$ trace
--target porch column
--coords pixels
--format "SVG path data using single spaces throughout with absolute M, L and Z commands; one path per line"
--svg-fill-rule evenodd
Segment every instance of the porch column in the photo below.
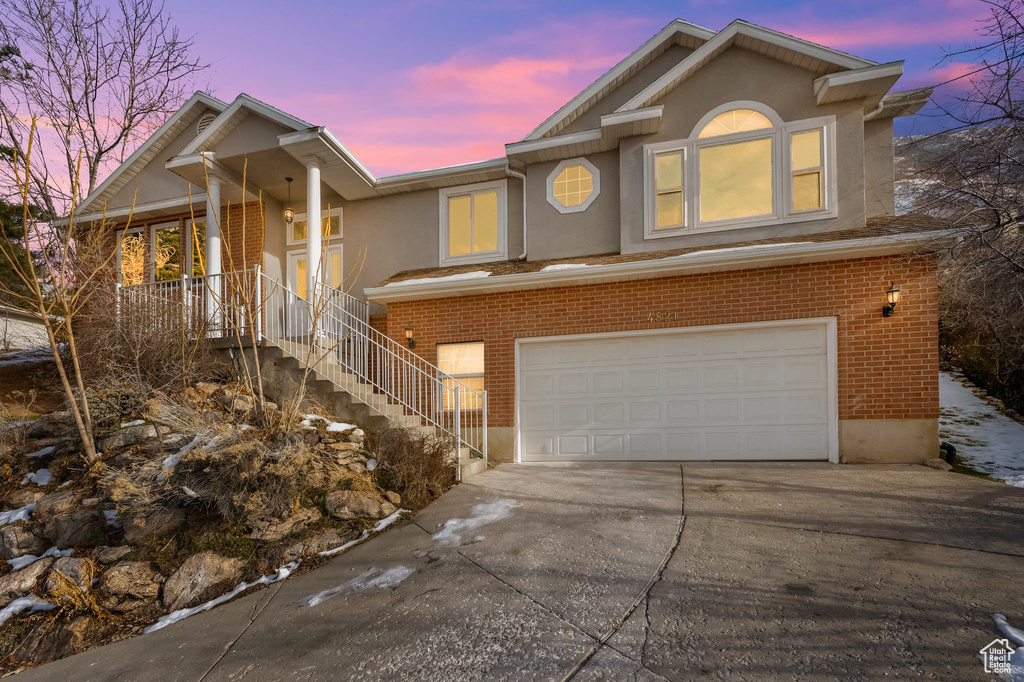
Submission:
M 316 161 L 310 161 L 306 163 L 307 173 L 307 203 L 307 300 L 314 302 L 318 296 L 317 282 L 323 279 L 321 262 L 322 258 L 321 249 L 321 221 L 320 217 L 321 207 L 320 166 Z
M 222 289 L 219 275 L 221 274 L 221 242 L 220 219 L 221 194 L 220 179 L 210 173 L 208 180 L 206 207 L 206 238 L 205 253 L 207 285 L 206 292 L 206 307 L 208 320 L 215 328 L 219 310 L 214 291 L 219 293 Z

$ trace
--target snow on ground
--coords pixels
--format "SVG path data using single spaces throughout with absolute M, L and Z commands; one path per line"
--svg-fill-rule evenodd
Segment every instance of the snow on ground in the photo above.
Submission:
M 0 355 L 0 367 L 41 363 L 54 360 L 50 347 L 35 347 Z
M 940 438 L 956 447 L 958 453 L 970 467 L 1013 485 L 1024 487 L 1024 426 L 1004 415 L 946 373 L 940 373 L 939 381 L 940 397 Z
M 471 509 L 471 514 L 469 518 L 457 518 L 446 521 L 441 530 L 431 537 L 438 546 L 455 548 L 462 544 L 462 535 L 478 528 L 509 516 L 514 508 L 519 507 L 520 503 L 510 499 L 500 499 L 494 502 L 474 505 Z
M 487 271 L 475 271 L 429 278 L 417 278 L 398 281 L 386 284 L 385 288 L 401 286 L 410 286 L 424 284 L 429 284 L 462 280 L 476 279 L 489 277 L 491 273 Z
M 326 423 L 326 430 L 329 432 L 343 432 L 359 428 L 355 425 L 341 422 L 335 422 L 323 416 L 312 414 L 304 414 L 305 419 L 299 423 L 303 426 L 308 427 L 312 427 L 312 421 L 322 421 Z
M 73 549 L 59 550 L 55 547 L 52 547 L 40 555 L 26 555 L 6 561 L 12 568 L 12 570 L 18 570 L 30 565 L 36 561 L 48 557 L 60 558 L 69 556 L 73 553 Z
M 47 469 L 43 468 L 36 471 L 36 472 L 27 474 L 21 481 L 21 485 L 25 485 L 32 483 L 41 487 L 49 484 L 52 479 L 52 473 Z
M 13 616 L 27 610 L 31 612 L 42 611 L 48 611 L 57 607 L 53 604 L 43 601 L 34 595 L 30 594 L 14 600 L 0 611 L 0 626 Z
M 47 446 L 39 450 L 28 454 L 27 453 L 26 457 L 31 458 L 38 458 L 46 456 L 54 452 L 55 450 L 55 446 Z
M 168 473 L 179 463 L 183 455 L 198 445 L 202 440 L 202 435 L 197 435 L 194 439 L 180 449 L 179 451 L 168 456 L 163 461 L 161 467 L 162 471 L 157 477 L 157 481 L 163 481 Z
M 274 574 L 265 575 L 255 581 L 238 583 L 230 592 L 192 608 L 180 609 L 164 616 L 155 623 L 144 630 L 145 634 L 158 630 L 196 614 L 209 610 L 232 599 L 239 594 L 255 586 L 261 585 L 266 586 L 285 580 L 299 565 L 300 561 L 295 561 L 278 568 Z
M 17 509 L 0 513 L 0 526 L 6 525 L 20 521 L 28 521 L 37 503 L 34 502 Z
M 397 585 L 414 573 L 415 569 L 404 566 L 398 566 L 384 570 L 375 567 L 369 569 L 353 579 L 341 585 L 308 596 L 299 602 L 300 606 L 305 607 L 315 606 L 343 592 L 356 592 L 374 588 L 385 588 Z
M 399 509 L 387 517 L 379 521 L 369 530 L 364 530 L 362 534 L 357 538 L 334 548 L 317 552 L 321 556 L 331 556 L 342 552 L 360 543 L 368 538 L 371 533 L 378 533 L 397 521 L 404 514 L 410 513 L 410 510 L 404 509 Z
M 145 424 L 145 420 L 141 419 L 136 420 L 122 423 L 121 422 L 120 428 L 126 428 L 138 426 Z

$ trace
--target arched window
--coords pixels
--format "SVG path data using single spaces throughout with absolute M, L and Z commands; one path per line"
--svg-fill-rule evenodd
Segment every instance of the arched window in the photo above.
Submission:
M 647 238 L 675 235 L 692 228 L 722 228 L 825 217 L 821 213 L 834 212 L 834 201 L 830 202 L 826 152 L 834 121 L 832 117 L 785 123 L 772 110 L 753 102 L 737 102 L 709 112 L 698 124 L 688 140 L 647 145 L 645 170 L 649 191 L 644 230 Z

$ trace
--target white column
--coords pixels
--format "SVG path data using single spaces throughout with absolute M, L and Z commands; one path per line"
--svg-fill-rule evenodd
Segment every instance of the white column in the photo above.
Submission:
M 218 302 L 214 295 L 215 289 L 219 294 L 223 288 L 221 284 L 221 254 L 220 209 L 221 205 L 220 180 L 210 174 L 208 181 L 206 208 L 206 237 L 205 254 L 207 283 L 206 298 L 207 318 L 215 328 L 218 317 Z
M 321 246 L 322 232 L 320 216 L 321 204 L 320 168 L 317 162 L 311 161 L 306 164 L 307 172 L 307 200 L 306 204 L 307 222 L 307 300 L 314 301 L 317 293 L 316 283 L 323 280 Z

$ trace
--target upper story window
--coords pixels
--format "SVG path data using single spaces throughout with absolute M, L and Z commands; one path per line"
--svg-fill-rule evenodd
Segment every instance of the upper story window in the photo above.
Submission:
M 836 209 L 834 179 L 834 116 L 785 123 L 770 109 L 754 102 L 736 102 L 711 111 L 697 126 L 689 139 L 645 146 L 645 184 L 647 195 L 645 210 L 645 239 L 667 237 L 694 232 L 834 217 Z
M 342 207 L 337 207 L 321 211 L 321 237 L 334 238 L 339 238 L 343 236 L 343 212 Z M 296 214 L 291 224 L 286 226 L 288 245 L 305 244 L 308 236 L 307 214 Z
M 506 181 L 497 181 L 443 189 L 440 193 L 440 261 L 441 265 L 501 260 L 507 257 L 506 219 L 507 215 L 507 202 Z
M 547 200 L 555 209 L 564 214 L 580 212 L 586 210 L 600 194 L 600 173 L 594 165 L 584 158 L 579 158 L 560 162 L 547 178 Z

